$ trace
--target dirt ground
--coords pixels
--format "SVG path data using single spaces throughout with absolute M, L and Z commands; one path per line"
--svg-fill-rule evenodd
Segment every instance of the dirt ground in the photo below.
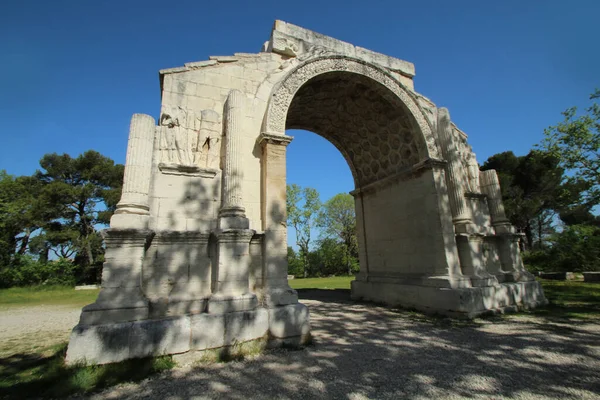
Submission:
M 313 290 L 301 292 L 302 301 L 310 307 L 314 345 L 301 350 L 276 350 L 239 362 L 220 363 L 209 365 L 184 365 L 136 384 L 123 384 L 90 396 L 94 399 L 200 399 L 219 398 L 242 399 L 310 399 L 314 398 L 359 399 L 493 398 L 542 399 L 549 398 L 600 399 L 600 324 L 580 321 L 550 320 L 541 317 L 519 316 L 465 322 L 424 317 L 420 314 L 393 310 L 368 304 L 356 304 L 349 301 L 347 291 L 325 291 Z M 4 344 L 18 336 L 23 340 L 33 337 L 67 337 L 71 327 L 77 323 L 79 311 L 63 307 L 33 307 L 0 312 L 0 341 Z

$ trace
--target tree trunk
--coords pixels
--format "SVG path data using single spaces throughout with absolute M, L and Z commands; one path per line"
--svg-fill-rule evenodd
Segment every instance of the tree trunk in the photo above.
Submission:
M 528 221 L 526 226 L 525 228 L 525 232 L 527 243 L 527 248 L 528 250 L 532 250 L 533 248 L 533 233 L 531 225 L 532 224 Z
M 541 250 L 542 250 L 543 246 L 542 238 L 543 232 L 543 218 L 544 217 L 540 216 L 538 218 L 538 242 L 538 249 Z
M 25 254 L 30 237 L 31 233 L 29 229 L 26 229 L 25 232 L 25 236 L 21 239 L 21 243 L 20 247 L 18 251 L 18 254 L 22 255 Z

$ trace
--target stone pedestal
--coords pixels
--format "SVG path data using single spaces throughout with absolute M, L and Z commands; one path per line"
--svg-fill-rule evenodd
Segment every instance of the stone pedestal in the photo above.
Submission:
M 93 325 L 147 319 L 149 314 L 148 300 L 143 293 L 141 283 L 142 265 L 147 241 L 151 238 L 152 232 L 148 230 L 115 230 L 111 229 L 105 232 L 105 261 L 103 267 L 101 292 L 95 302 L 83 308 L 79 325 Z
M 168 318 L 126 322 L 98 325 L 78 325 L 73 329 L 65 362 L 69 364 L 81 363 L 94 364 L 114 363 L 128 359 L 187 353 L 204 350 L 225 347 L 252 340 L 267 340 L 267 345 L 279 346 L 283 344 L 302 345 L 310 339 L 310 321 L 307 307 L 301 303 L 273 308 L 257 308 L 253 310 L 221 313 L 217 314 L 205 313 Z
M 418 285 L 413 282 L 370 282 L 352 281 L 352 299 L 378 302 L 410 309 L 415 309 L 427 313 L 444 315 L 461 318 L 473 318 L 477 316 L 533 308 L 547 304 L 540 284 L 536 281 L 507 283 L 481 287 L 459 288 L 448 288 Z
M 213 280 L 214 284 L 213 293 L 208 303 L 208 312 L 216 314 L 237 311 L 251 310 L 257 307 L 258 302 L 255 294 L 249 292 L 250 244 L 254 231 L 247 229 L 234 229 L 217 232 L 217 245 L 218 251 L 216 268 L 213 272 Z
M 472 285 L 477 287 L 490 286 L 498 283 L 498 279 L 486 269 L 484 246 L 484 236 L 480 234 L 473 234 L 460 234 L 456 235 L 457 246 L 463 274 L 468 275 L 471 279 Z

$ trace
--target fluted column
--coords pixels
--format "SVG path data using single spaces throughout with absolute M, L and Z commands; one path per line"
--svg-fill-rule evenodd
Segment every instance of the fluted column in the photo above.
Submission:
M 226 146 L 225 163 L 223 173 L 223 182 L 222 207 L 219 213 L 220 217 L 245 217 L 245 208 L 243 207 L 242 190 L 243 175 L 241 143 L 243 134 L 244 112 L 244 94 L 237 90 L 231 90 L 227 99 L 225 106 L 225 134 Z
M 216 267 L 213 271 L 214 281 L 213 293 L 208 304 L 208 313 L 221 313 L 254 309 L 258 305 L 256 295 L 249 290 L 249 273 L 251 261 L 250 250 L 250 243 L 255 232 L 249 228 L 249 221 L 246 217 L 242 194 L 243 174 L 243 153 L 242 142 L 244 131 L 245 106 L 244 94 L 237 90 L 230 90 L 224 109 L 225 125 L 225 159 L 223 172 L 222 195 L 222 206 L 219 212 L 219 228 L 216 233 L 217 243 L 217 260 Z
M 122 194 L 121 199 L 117 206 L 116 214 L 126 213 L 147 215 L 149 212 L 149 204 L 148 197 L 150 184 L 155 124 L 154 118 L 145 114 L 134 114 L 131 120 L 125 168 Z
M 111 218 L 110 225 L 111 229 L 147 229 L 149 217 L 149 193 L 152 170 L 153 144 L 156 127 L 154 118 L 145 114 L 134 114 L 131 120 L 127 151 L 122 194 L 115 213 Z
M 445 107 L 438 110 L 438 134 L 443 157 L 447 160 L 448 164 L 447 172 L 446 176 L 450 203 L 454 225 L 471 223 L 471 214 L 464 195 L 467 181 L 458 153 L 458 149 L 454 143 L 452 133 L 452 129 L 449 112 Z
M 506 216 L 504 206 L 503 206 L 501 190 L 497 174 L 495 170 L 480 171 L 480 181 L 482 193 L 486 194 L 492 223 L 495 226 L 509 224 L 509 220 Z
M 482 193 L 486 194 L 492 224 L 496 232 L 497 238 L 498 253 L 502 270 L 498 272 L 504 275 L 504 281 L 528 281 L 535 280 L 533 276 L 525 270 L 518 245 L 522 235 L 515 232 L 514 228 L 506 216 L 502 200 L 501 190 L 497 174 L 495 170 L 487 170 L 480 173 L 480 180 Z

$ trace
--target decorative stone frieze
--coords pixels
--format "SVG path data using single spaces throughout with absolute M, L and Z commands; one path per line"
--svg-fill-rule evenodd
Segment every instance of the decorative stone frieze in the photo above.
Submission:
M 179 107 L 174 107 L 162 113 L 160 121 L 160 165 L 167 166 L 181 166 L 181 170 L 192 167 L 207 170 L 213 170 L 218 168 L 220 155 L 221 128 L 219 115 L 213 110 L 203 110 L 198 114 Z M 165 170 L 172 171 L 173 167 Z

